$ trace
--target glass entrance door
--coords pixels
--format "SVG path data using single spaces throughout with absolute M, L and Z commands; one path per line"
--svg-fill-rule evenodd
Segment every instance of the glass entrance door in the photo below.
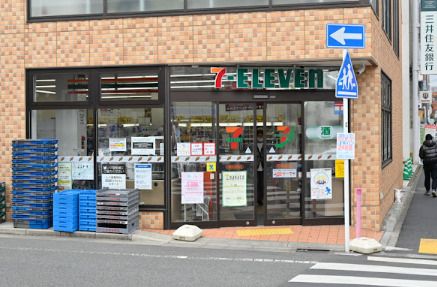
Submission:
M 264 198 L 263 202 L 265 206 L 265 225 L 271 225 L 284 223 L 293 224 L 299 224 L 301 216 L 302 174 L 302 166 L 303 166 L 301 137 L 302 129 L 302 108 L 301 104 L 282 103 L 267 103 L 265 107 L 264 136 L 264 145 L 263 150 L 264 162 L 263 166 L 264 176 Z
M 218 113 L 219 117 L 218 137 L 219 155 L 219 193 L 220 207 L 219 211 L 221 221 L 227 221 L 236 223 L 243 221 L 245 225 L 254 224 L 255 215 L 254 211 L 256 190 L 254 142 L 255 136 L 255 105 L 251 103 L 227 103 L 225 104 L 219 104 L 219 109 Z

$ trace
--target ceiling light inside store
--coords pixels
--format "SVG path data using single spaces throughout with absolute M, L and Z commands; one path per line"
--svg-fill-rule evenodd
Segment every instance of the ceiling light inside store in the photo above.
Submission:
M 56 92 L 51 91 L 37 90 L 35 91 L 38 93 L 52 94 L 56 94 Z

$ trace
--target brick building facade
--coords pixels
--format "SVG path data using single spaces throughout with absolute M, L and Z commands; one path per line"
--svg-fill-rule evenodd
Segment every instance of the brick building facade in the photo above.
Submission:
M 395 53 L 392 42 L 382 28 L 382 9 L 376 14 L 371 6 L 353 7 L 310 7 L 305 9 L 274 11 L 208 13 L 167 16 L 125 17 L 106 19 L 65 20 L 29 22 L 26 15 L 26 0 L 4 0 L 0 6 L 0 76 L 5 80 L 1 82 L 0 97 L 3 103 L 0 114 L 1 153 L 0 160 L 0 181 L 7 181 L 8 191 L 11 191 L 11 140 L 28 136 L 26 125 L 26 71 L 37 68 L 104 67 L 155 65 L 197 65 L 256 64 L 262 66 L 277 65 L 319 65 L 340 66 L 343 50 L 325 48 L 325 25 L 330 23 L 364 24 L 366 28 L 366 48 L 350 50 L 353 62 L 365 65 L 365 71 L 357 76 L 360 92 L 359 99 L 352 101 L 350 111 L 351 129 L 356 135 L 356 157 L 351 164 L 351 191 L 358 187 L 363 187 L 363 227 L 380 231 L 382 222 L 393 201 L 393 189 L 402 187 L 402 79 L 400 58 Z M 383 73 L 392 81 L 391 158 L 383 167 L 381 156 L 382 142 L 381 83 Z M 166 211 L 142 210 L 141 223 L 142 228 L 164 228 Z M 11 204 L 11 194 L 8 192 L 8 203 Z M 352 191 L 352 207 L 355 205 Z M 12 212 L 8 209 L 9 219 Z

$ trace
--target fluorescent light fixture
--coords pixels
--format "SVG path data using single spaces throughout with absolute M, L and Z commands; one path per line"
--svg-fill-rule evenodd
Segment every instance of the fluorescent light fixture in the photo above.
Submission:
M 55 94 L 57 93 L 52 91 L 38 90 L 34 90 L 38 93 L 42 93 L 51 94 Z

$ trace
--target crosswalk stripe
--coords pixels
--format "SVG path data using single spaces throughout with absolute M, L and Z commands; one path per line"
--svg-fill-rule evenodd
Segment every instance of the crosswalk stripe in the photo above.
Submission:
M 291 283 L 310 283 L 333 284 L 341 284 L 360 285 L 375 286 L 398 287 L 436 287 L 436 281 L 414 280 L 393 279 L 383 278 L 351 276 L 322 275 L 299 275 L 288 281 Z
M 402 258 L 384 257 L 372 256 L 368 256 L 367 260 L 372 261 L 380 262 L 397 263 L 413 264 L 428 265 L 432 265 L 437 266 L 437 261 L 433 260 L 420 259 Z
M 394 266 L 372 265 L 359 264 L 339 263 L 326 263 L 317 263 L 309 269 L 337 270 L 338 271 L 352 271 L 367 272 L 384 273 L 407 274 L 413 275 L 432 276 L 437 276 L 437 270 L 435 269 L 414 268 L 398 267 Z

